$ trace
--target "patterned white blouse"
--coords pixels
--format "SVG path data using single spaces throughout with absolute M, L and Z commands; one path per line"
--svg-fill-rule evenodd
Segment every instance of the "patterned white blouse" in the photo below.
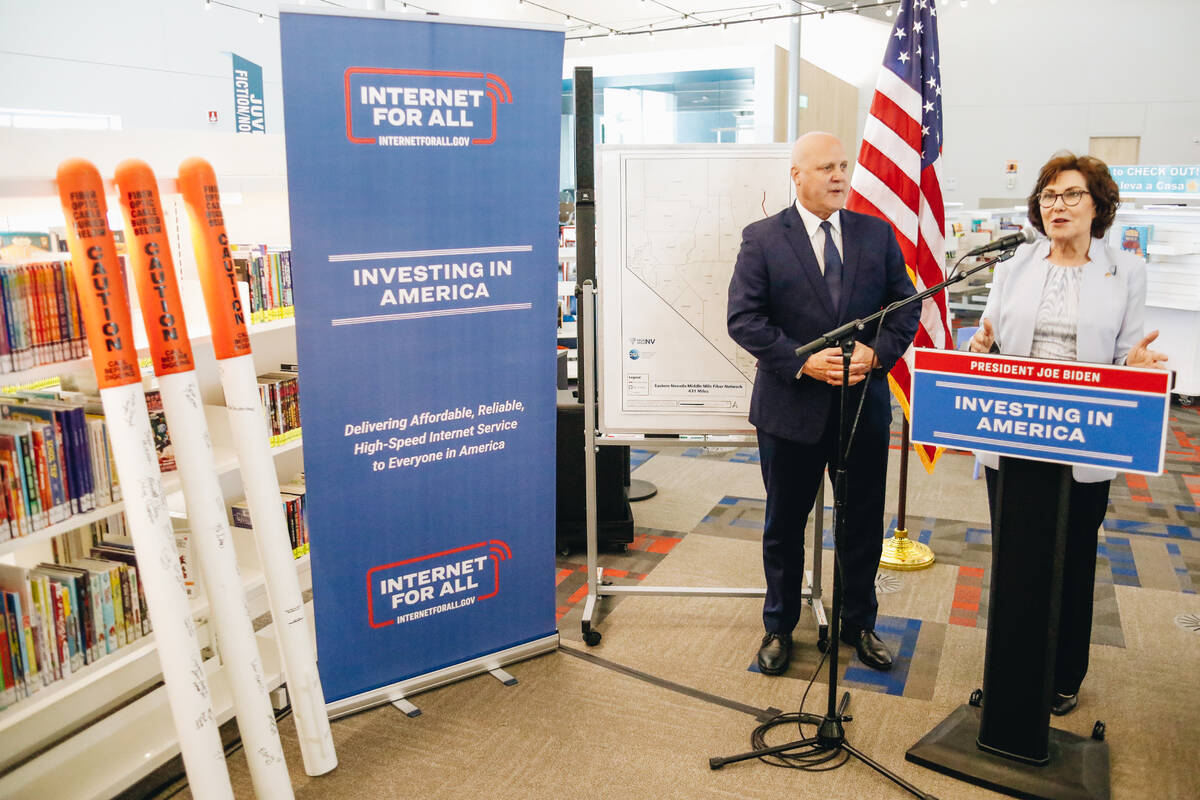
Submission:
M 1083 271 L 1082 266 L 1065 267 L 1053 264 L 1047 259 L 1048 269 L 1039 307 L 1036 314 L 1030 355 L 1035 358 L 1074 361 L 1078 358 L 1076 344 L 1079 316 L 1079 297 Z

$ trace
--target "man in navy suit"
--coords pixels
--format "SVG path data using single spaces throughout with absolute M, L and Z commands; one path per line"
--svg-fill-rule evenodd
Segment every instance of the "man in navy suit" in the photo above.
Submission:
M 797 203 L 775 215 L 746 227 L 728 293 L 728 329 L 732 339 L 758 359 L 749 418 L 757 429 L 762 470 L 767 496 L 762 554 L 767 588 L 763 611 L 765 632 L 758 654 L 758 666 L 766 675 L 785 672 L 791 655 L 791 635 L 801 612 L 804 562 L 804 529 L 825 469 L 835 469 L 840 419 L 839 395 L 843 368 L 840 348 L 826 348 L 801 359 L 795 349 L 840 325 L 869 315 L 915 291 L 890 224 L 878 218 L 843 210 L 848 189 L 847 158 L 837 137 L 814 131 L 799 138 L 793 148 L 790 173 L 796 189 Z M 866 398 L 847 464 L 847 506 L 843 540 L 836 542 L 843 586 L 842 640 L 856 648 L 859 658 L 873 669 L 890 670 L 893 656 L 874 631 L 878 606 L 873 585 L 882 547 L 884 501 L 891 416 L 886 373 L 907 349 L 917 330 L 920 308 L 915 302 L 857 333 L 850 370 L 850 412 L 857 408 L 867 374 Z

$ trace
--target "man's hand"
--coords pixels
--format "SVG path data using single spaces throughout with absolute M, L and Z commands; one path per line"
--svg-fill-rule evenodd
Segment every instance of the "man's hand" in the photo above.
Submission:
M 843 369 L 841 348 L 827 348 L 811 354 L 802 369 L 802 373 L 816 380 L 836 386 L 842 385 Z M 861 342 L 856 342 L 854 351 L 851 357 L 849 385 L 855 385 L 865 378 L 870 369 L 878 365 L 874 350 Z
M 989 353 L 995 340 L 993 327 L 990 319 L 985 318 L 981 321 L 981 325 L 969 341 L 969 348 L 970 352 L 979 353 Z

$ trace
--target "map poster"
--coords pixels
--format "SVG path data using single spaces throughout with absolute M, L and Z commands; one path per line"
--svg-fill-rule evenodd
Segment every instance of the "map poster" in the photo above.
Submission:
M 613 146 L 601 149 L 599 230 L 601 235 L 599 274 L 601 325 L 599 340 L 602 428 L 611 433 L 731 433 L 751 430 L 747 417 L 756 366 L 754 358 L 731 340 L 726 329 L 727 290 L 745 226 L 783 209 L 793 198 L 789 172 L 790 145 Z

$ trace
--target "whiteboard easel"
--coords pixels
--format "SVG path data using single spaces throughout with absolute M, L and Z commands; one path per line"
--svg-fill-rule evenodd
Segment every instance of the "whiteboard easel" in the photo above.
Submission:
M 597 565 L 598 535 L 596 500 L 596 447 L 603 445 L 628 446 L 638 441 L 651 442 L 657 446 L 695 446 L 700 440 L 726 446 L 733 444 L 758 445 L 752 432 L 739 440 L 725 434 L 713 439 L 699 440 L 699 434 L 638 440 L 628 435 L 615 436 L 599 434 L 596 427 L 597 411 L 595 387 L 602 385 L 596 377 L 596 289 L 591 281 L 585 281 L 582 287 L 579 324 L 589 333 L 583 338 L 582 368 L 587 379 L 584 383 L 584 442 L 587 568 L 588 589 L 581 624 L 581 631 L 585 644 L 592 647 L 600 642 L 601 634 L 591 624 L 597 604 L 602 597 L 626 595 L 681 596 L 765 597 L 765 589 L 756 587 L 659 587 L 606 585 L 603 581 L 603 569 Z M 813 609 L 818 628 L 818 646 L 823 653 L 828 646 L 828 625 L 821 596 L 823 554 L 822 550 L 824 481 L 821 481 L 816 498 L 812 546 L 813 569 L 805 571 L 806 584 L 801 595 Z

